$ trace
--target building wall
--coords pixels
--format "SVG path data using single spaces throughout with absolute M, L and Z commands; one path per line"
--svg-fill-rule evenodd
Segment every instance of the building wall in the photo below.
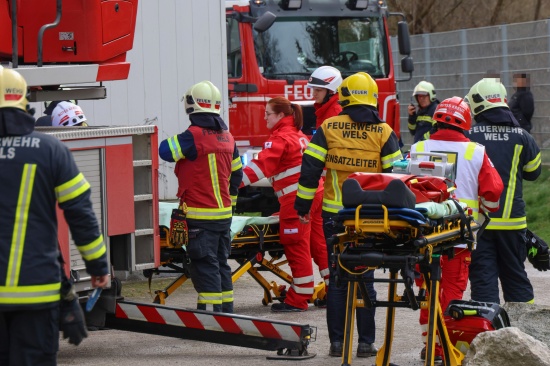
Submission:
M 107 98 L 102 100 L 78 102 L 92 126 L 101 125 L 130 125 L 153 124 L 158 126 L 160 141 L 182 131 L 189 126 L 189 120 L 185 112 L 181 98 L 190 86 L 203 80 L 210 80 L 221 90 L 224 102 L 228 100 L 225 24 L 225 2 L 221 0 L 161 0 L 139 0 L 134 45 L 126 58 L 131 64 L 129 78 L 123 81 L 106 82 Z M 159 169 L 159 199 L 176 199 L 177 181 L 173 173 L 174 164 L 161 162 Z M 35 102 L 37 109 L 36 117 L 42 115 L 43 105 Z M 227 104 L 222 104 L 223 115 L 227 121 Z

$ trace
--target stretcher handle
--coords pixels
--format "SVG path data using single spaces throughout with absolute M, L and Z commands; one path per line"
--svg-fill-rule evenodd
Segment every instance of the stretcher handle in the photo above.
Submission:
M 377 267 L 384 264 L 389 263 L 408 263 L 415 264 L 419 262 L 423 259 L 422 255 L 418 256 L 404 255 L 389 255 L 384 253 L 376 252 L 368 252 L 370 253 L 352 254 L 348 254 L 344 253 L 340 254 L 340 262 L 353 263 L 363 265 L 370 267 Z

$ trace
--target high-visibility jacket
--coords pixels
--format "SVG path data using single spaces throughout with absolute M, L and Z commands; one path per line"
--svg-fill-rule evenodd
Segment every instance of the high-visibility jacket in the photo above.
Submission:
M 35 131 L 30 132 L 29 134 L 4 136 L 0 133 L 0 311 L 33 308 L 44 308 L 57 306 L 60 300 L 61 270 L 58 258 L 59 252 L 57 228 L 56 203 L 63 211 L 74 241 L 84 260 L 88 273 L 95 276 L 107 275 L 109 268 L 106 255 L 106 248 L 90 201 L 90 185 L 78 169 L 71 153 L 65 145 L 54 137 Z M 25 114 L 16 123 L 30 123 L 34 126 L 34 119 L 30 122 Z
M 414 143 L 419 141 L 428 139 L 430 135 L 430 132 L 433 126 L 437 122 L 432 118 L 439 103 L 437 100 L 432 102 L 425 108 L 421 108 L 416 112 L 408 116 L 408 127 L 410 132 L 414 137 Z
M 402 159 L 397 137 L 389 125 L 383 122 L 354 122 L 348 114 L 341 114 L 324 121 L 313 137 L 304 154 L 295 207 L 300 215 L 304 215 L 308 213 L 317 188 L 317 183 L 325 166 L 327 170 L 324 186 L 323 211 L 324 218 L 334 216 L 343 207 L 341 190 L 343 182 L 353 172 L 390 172 L 394 161 Z
M 296 192 L 297 190 L 301 167 L 303 153 L 308 145 L 309 140 L 305 134 L 298 130 L 294 125 L 294 120 L 292 116 L 286 116 L 275 125 L 269 138 L 264 144 L 264 149 L 259 153 L 257 158 L 251 161 L 243 170 L 243 180 L 240 187 L 246 186 L 256 182 L 261 179 L 268 178 L 278 198 Z
M 466 138 L 463 133 L 454 130 L 442 129 L 431 135 L 429 140 L 419 142 L 411 146 L 411 153 L 419 152 L 429 152 L 446 153 L 449 163 L 454 163 L 456 188 L 454 194 L 458 200 L 467 204 L 473 211 L 474 218 L 478 217 L 479 208 L 486 212 L 494 212 L 498 210 L 500 197 L 503 190 L 502 180 L 485 152 L 485 147 Z M 418 155 L 418 160 L 429 160 L 429 156 Z
M 230 220 L 232 216 L 232 206 L 235 205 L 239 186 L 242 176 L 242 165 L 235 142 L 231 134 L 225 129 L 204 128 L 192 124 L 186 131 L 161 142 L 159 153 L 163 160 L 176 162 L 175 173 L 178 178 L 179 186 L 177 196 L 188 206 L 187 218 L 191 220 Z
M 339 98 L 338 94 L 333 94 L 335 95 L 331 96 L 327 102 L 322 104 L 314 103 L 315 112 L 316 118 L 316 128 L 319 128 L 322 123 L 327 119 L 337 115 L 342 111 L 342 107 L 338 102 Z
M 469 138 L 473 141 L 483 144 L 487 153 L 500 175 L 504 184 L 504 190 L 500 200 L 500 207 L 498 211 L 490 214 L 491 220 L 486 230 L 519 230 L 527 227 L 525 208 L 525 203 L 522 197 L 523 191 L 522 185 L 523 179 L 531 181 L 536 179 L 541 173 L 541 153 L 533 137 L 522 128 L 488 123 L 484 121 L 473 126 L 469 133 Z

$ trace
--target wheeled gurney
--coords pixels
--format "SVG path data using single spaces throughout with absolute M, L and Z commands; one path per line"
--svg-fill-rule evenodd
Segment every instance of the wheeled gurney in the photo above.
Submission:
M 385 195 L 368 194 L 363 196 L 364 203 L 346 205 L 346 200 L 357 203 L 357 196 L 362 194 L 357 182 L 346 187 L 347 179 L 342 190 L 345 208 L 339 212 L 334 223 L 340 233 L 330 239 L 334 247 L 333 265 L 336 269 L 335 286 L 347 285 L 348 289 L 342 365 L 351 365 L 352 344 L 355 309 L 359 307 L 387 307 L 386 324 L 384 342 L 377 354 L 376 366 L 389 366 L 395 319 L 395 307 L 406 307 L 415 310 L 426 307 L 429 311 L 428 339 L 425 365 L 432 365 L 434 361 L 436 337 L 440 338 L 446 365 L 460 365 L 464 355 L 454 347 L 449 339 L 439 301 L 439 282 L 441 278 L 440 256 L 444 254 L 452 256 L 455 245 L 467 243 L 471 251 L 475 244 L 475 233 L 481 229 L 481 225 L 474 220 L 470 211 L 457 203 L 450 201 L 444 203 L 451 207 L 456 207 L 456 212 L 436 218 L 428 218 L 425 207 L 395 207 L 395 204 L 411 193 L 399 179 Z M 365 283 L 376 282 L 388 283 L 388 301 L 380 301 L 369 298 Z M 366 271 L 380 268 L 389 270 L 389 279 L 378 278 L 369 279 L 362 276 Z M 420 289 L 417 296 L 413 288 L 415 275 L 415 268 L 418 264 L 427 288 Z M 405 288 L 401 296 L 397 292 L 397 284 L 403 284 Z M 384 204 L 384 200 L 389 202 L 388 206 Z
M 279 240 L 279 216 L 260 217 L 234 216 L 231 228 L 232 239 L 230 258 L 238 263 L 239 267 L 233 271 L 232 276 L 233 283 L 237 281 L 241 276 L 247 273 L 263 288 L 262 304 L 267 305 L 275 300 L 283 301 L 286 295 L 286 285 L 267 280 L 261 273 L 266 271 L 274 274 L 287 284 L 292 283 L 292 276 L 282 268 L 288 262 L 284 257 L 284 249 Z M 156 290 L 154 302 L 164 304 L 166 298 L 185 282 L 190 276 L 188 267 L 189 261 L 183 248 L 173 247 L 168 240 L 170 216 L 172 209 L 177 208 L 178 204 L 161 202 L 159 209 L 159 221 L 161 232 L 161 266 L 144 274 L 151 280 L 153 274 L 168 273 L 181 274 L 162 290 Z M 324 281 L 314 286 L 314 293 L 310 299 L 310 303 L 317 305 L 324 304 L 326 293 Z M 169 269 L 160 268 L 165 267 Z

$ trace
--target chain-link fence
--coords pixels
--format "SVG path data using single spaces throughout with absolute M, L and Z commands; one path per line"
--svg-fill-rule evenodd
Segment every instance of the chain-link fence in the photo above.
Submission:
M 465 96 L 472 85 L 478 81 L 489 71 L 500 73 L 501 80 L 506 87 L 509 98 L 513 94 L 512 75 L 516 73 L 530 73 L 532 91 L 535 101 L 535 112 L 531 122 L 533 127 L 531 132 L 541 149 L 550 150 L 550 20 L 539 21 L 470 29 L 464 29 L 456 31 L 411 36 L 411 46 L 415 70 L 410 81 L 397 83 L 401 105 L 401 136 L 407 148 L 412 142 L 412 137 L 407 128 L 407 107 L 415 85 L 422 80 L 433 82 L 439 101 L 454 96 Z M 392 40 L 394 63 L 398 78 L 405 76 L 399 74 L 401 57 L 398 53 L 397 41 L 395 36 Z

